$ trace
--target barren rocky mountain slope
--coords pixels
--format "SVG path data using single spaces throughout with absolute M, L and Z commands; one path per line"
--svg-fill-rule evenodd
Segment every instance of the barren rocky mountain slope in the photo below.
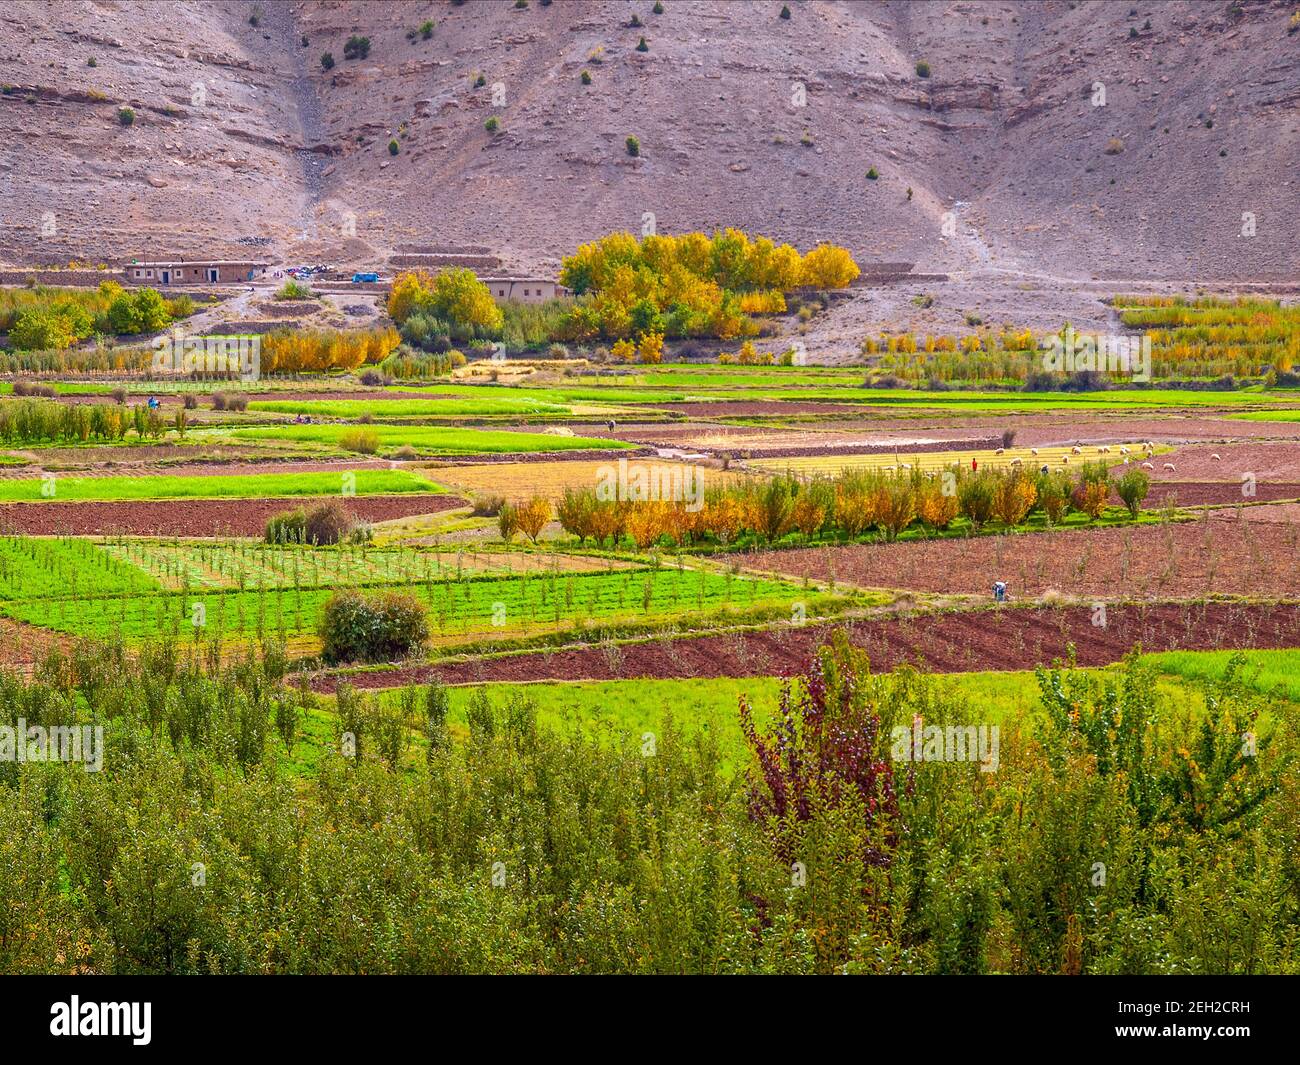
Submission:
M 376 264 L 400 245 L 485 244 L 515 267 L 550 269 L 577 243 L 616 228 L 640 230 L 648 212 L 661 232 L 735 225 L 807 247 L 824 238 L 845 244 L 862 260 L 913 260 L 919 269 L 1054 286 L 1062 279 L 1284 281 L 1299 276 L 1296 205 L 1300 200 L 1300 33 L 1288 34 L 1291 7 L 1275 0 L 1195 2 L 798 2 L 782 20 L 780 0 L 667 0 L 657 16 L 651 0 L 559 0 L 442 2 L 144 3 L 121 0 L 17 1 L 0 6 L 0 259 L 24 263 L 185 252 L 239 254 L 239 238 L 269 238 L 275 256 Z M 343 57 L 350 35 L 370 37 L 366 58 Z M 640 138 L 640 158 L 625 151 L 628 135 Z M 1243 213 L 1254 217 L 1254 236 L 1242 235 Z M 135 110 L 133 125 L 119 123 L 122 106 Z M 409 33 L 430 19 L 432 36 Z

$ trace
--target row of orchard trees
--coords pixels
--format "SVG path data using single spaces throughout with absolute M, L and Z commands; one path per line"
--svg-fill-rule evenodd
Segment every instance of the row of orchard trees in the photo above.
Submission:
M 401 338 L 395 329 L 388 328 L 367 331 L 311 330 L 274 332 L 263 336 L 261 346 L 261 370 L 262 374 L 313 372 L 336 370 L 352 371 L 362 366 L 380 363 L 399 346 Z
M 31 676 L 0 671 L 0 722 L 7 730 L 101 725 L 98 763 L 0 759 L 0 971 L 7 973 L 468 973 L 1251 974 L 1300 970 L 1300 897 L 1295 862 L 1294 736 L 1236 658 L 1194 719 L 1183 695 L 1172 699 L 1137 653 L 1116 671 L 1038 670 L 1041 711 L 1004 715 L 998 748 L 984 746 L 987 706 L 939 678 L 909 668 L 878 674 L 841 631 L 774 697 L 756 694 L 703 740 L 666 712 L 632 728 L 581 727 L 543 712 L 525 686 L 452 692 L 435 682 L 378 695 L 338 682 L 336 698 L 323 704 L 277 644 L 239 656 L 151 640 L 129 655 L 120 640 L 75 644 L 41 662 Z M 936 761 L 907 742 L 923 721 L 926 741 L 970 735 L 966 759 Z M 595 698 L 593 715 L 615 717 L 631 687 Z
M 67 443 L 86 442 L 92 439 L 107 441 L 122 440 L 132 428 L 140 438 L 160 438 L 167 427 L 158 411 L 139 405 L 130 408 L 105 404 L 64 404 L 53 401 L 24 399 L 0 404 L 0 442 L 24 444 L 63 442 Z M 183 417 L 176 422 L 179 430 L 184 424 Z
M 1074 478 L 1065 470 L 1031 472 L 1018 467 L 996 470 L 967 471 L 955 468 L 941 472 L 845 470 L 835 477 L 800 478 L 792 474 L 739 480 L 706 490 L 700 500 L 608 499 L 596 489 L 567 488 L 556 512 L 563 529 L 580 540 L 617 545 L 627 537 L 641 550 L 667 540 L 683 546 L 711 541 L 725 546 L 745 539 L 772 544 L 793 533 L 808 541 L 823 538 L 858 538 L 874 531 L 890 541 L 915 524 L 934 532 L 945 530 L 961 516 L 975 532 L 996 521 L 1011 529 L 1038 511 L 1053 525 L 1075 510 L 1096 521 L 1105 511 L 1113 488 L 1133 516 L 1137 515 L 1150 487 L 1146 473 L 1133 465 L 1114 483 L 1105 462 L 1085 463 Z
M 611 234 L 595 242 L 580 246 L 575 254 L 564 259 L 560 280 L 580 298 L 560 324 L 557 339 L 578 342 L 636 339 L 651 333 L 675 338 L 694 337 L 735 338 L 757 332 L 748 315 L 785 312 L 785 294 L 799 287 L 826 289 L 847 287 L 861 272 L 846 249 L 825 243 L 802 255 L 790 244 L 777 245 L 765 236 L 752 240 L 746 233 L 730 227 L 710 237 L 697 231 L 680 235 L 650 235 L 640 239 L 626 232 Z

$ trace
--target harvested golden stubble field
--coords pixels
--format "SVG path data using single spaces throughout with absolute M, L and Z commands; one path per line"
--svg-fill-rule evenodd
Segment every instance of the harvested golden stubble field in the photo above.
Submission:
M 504 463 L 426 468 L 426 476 L 462 495 L 501 496 L 511 503 L 540 495 L 559 500 L 567 488 L 580 489 L 597 488 L 602 477 L 617 476 L 618 460 L 581 460 L 538 463 Z M 658 478 L 661 483 L 675 483 L 678 478 L 700 476 L 705 488 L 731 483 L 743 478 L 743 474 L 693 464 L 660 460 L 629 459 L 628 470 L 642 470 L 647 478 Z

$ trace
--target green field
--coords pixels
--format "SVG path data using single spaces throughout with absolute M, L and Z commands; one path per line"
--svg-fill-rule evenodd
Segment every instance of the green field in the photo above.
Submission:
M 622 442 L 553 434 L 452 427 L 374 425 L 364 427 L 376 434 L 382 451 L 388 452 L 407 445 L 426 455 L 456 455 L 622 449 L 636 446 Z M 341 434 L 357 431 L 355 425 L 308 425 L 286 424 L 272 427 L 262 426 L 223 431 L 222 435 L 237 440 L 274 440 L 338 447 Z
M 570 414 L 572 409 L 562 404 L 512 396 L 482 395 L 477 396 L 419 399 L 394 399 L 344 398 L 329 400 L 263 400 L 249 402 L 248 410 L 328 418 L 356 419 L 366 415 L 384 419 L 424 417 L 451 417 L 464 416 Z
M 465 399 L 490 392 L 540 404 L 594 403 L 624 405 L 730 401 L 841 402 L 847 405 L 904 409 L 947 410 L 971 414 L 1068 409 L 1123 409 L 1136 410 L 1262 406 L 1292 398 L 1283 393 L 1267 393 L 1257 388 L 1228 391 L 1205 391 L 1167 388 L 1119 389 L 1080 393 L 972 390 L 955 389 L 939 391 L 863 387 L 865 368 L 700 366 L 637 366 L 624 373 L 584 375 L 572 383 L 547 386 L 484 384 L 435 385 L 438 393 Z
M 261 474 L 256 475 L 59 477 L 52 482 L 52 494 L 41 479 L 0 479 L 0 501 L 66 501 L 147 500 L 181 498 L 257 498 L 338 495 L 344 490 L 345 478 L 354 478 L 346 483 L 358 495 L 422 493 L 442 493 L 441 487 L 407 470 L 359 470 L 338 472 Z
M 619 743 L 651 734 L 661 742 L 668 722 L 691 744 L 704 735 L 717 745 L 729 769 L 743 764 L 747 756 L 738 716 L 738 699 L 745 695 L 759 724 L 776 720 L 782 679 L 773 677 L 740 678 L 638 679 L 634 680 L 512 683 L 456 686 L 450 690 L 449 723 L 455 732 L 466 731 L 466 706 L 482 692 L 499 704 L 520 696 L 535 704 L 541 721 Z M 953 673 L 940 680 L 945 699 L 967 706 L 974 718 L 1012 731 L 1033 730 L 1035 717 L 1041 710 L 1037 679 L 1033 671 Z M 1198 681 L 1221 679 L 1231 652 L 1187 652 L 1184 656 L 1195 668 L 1183 673 L 1170 668 L 1165 655 L 1146 656 L 1153 666 L 1168 673 L 1155 682 L 1163 706 L 1204 709 Z M 1262 652 L 1290 657 L 1294 665 L 1300 668 L 1300 652 Z M 1096 669 L 1081 671 L 1102 679 L 1118 670 Z M 401 690 L 393 689 L 381 694 L 385 700 L 399 700 Z M 1295 685 L 1295 697 L 1300 700 L 1300 684 Z
M 159 582 L 136 566 L 101 552 L 90 540 L 69 538 L 56 540 L 0 536 L 0 599 L 43 599 L 49 597 L 83 597 L 122 594 L 144 594 L 161 590 Z
M 1300 650 L 1294 649 L 1252 650 L 1241 652 L 1229 650 L 1203 651 L 1175 651 L 1146 655 L 1147 660 L 1162 672 L 1179 677 L 1190 682 L 1214 681 L 1222 677 L 1232 657 L 1240 652 L 1244 657 L 1244 666 L 1237 678 L 1251 689 L 1266 694 L 1275 694 L 1295 702 L 1300 702 Z
M 460 577 L 447 570 L 440 579 L 392 585 L 419 598 L 427 607 L 433 641 L 460 641 L 472 637 L 520 637 L 551 633 L 590 621 L 652 626 L 678 620 L 719 621 L 763 608 L 786 617 L 793 602 L 805 602 L 810 616 L 831 600 L 785 582 L 734 577 L 728 572 L 667 568 L 588 573 L 544 573 L 505 577 Z M 314 632 L 320 611 L 334 588 L 268 585 L 231 591 L 211 589 L 167 594 L 23 598 L 0 602 L 0 613 L 34 625 L 71 635 L 106 637 L 119 632 L 128 639 L 195 633 L 195 606 L 201 604 L 204 634 L 228 636 L 264 631 L 294 635 Z
M 1300 421 L 1300 409 L 1292 408 L 1277 408 L 1279 409 L 1233 413 L 1227 416 L 1233 418 L 1256 421 L 1268 421 L 1291 422 Z
M 420 552 L 402 548 L 279 546 L 247 541 L 170 541 L 132 538 L 105 542 L 97 550 L 125 565 L 145 571 L 160 589 L 235 589 L 285 587 L 343 587 L 372 584 L 417 584 L 491 572 L 508 573 L 516 556 L 495 553 L 475 554 L 424 551 Z

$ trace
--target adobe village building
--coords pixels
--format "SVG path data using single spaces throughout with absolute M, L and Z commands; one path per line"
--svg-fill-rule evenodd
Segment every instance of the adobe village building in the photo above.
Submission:
M 265 273 L 269 265 L 266 261 L 254 260 L 170 260 L 143 262 L 133 260 L 125 265 L 124 270 L 128 281 L 141 284 L 195 284 L 234 283 L 251 281 Z
M 515 300 L 525 303 L 538 303 L 558 298 L 568 297 L 572 294 L 568 288 L 551 279 L 536 277 L 479 277 L 480 281 L 488 287 L 493 297 L 498 300 Z

